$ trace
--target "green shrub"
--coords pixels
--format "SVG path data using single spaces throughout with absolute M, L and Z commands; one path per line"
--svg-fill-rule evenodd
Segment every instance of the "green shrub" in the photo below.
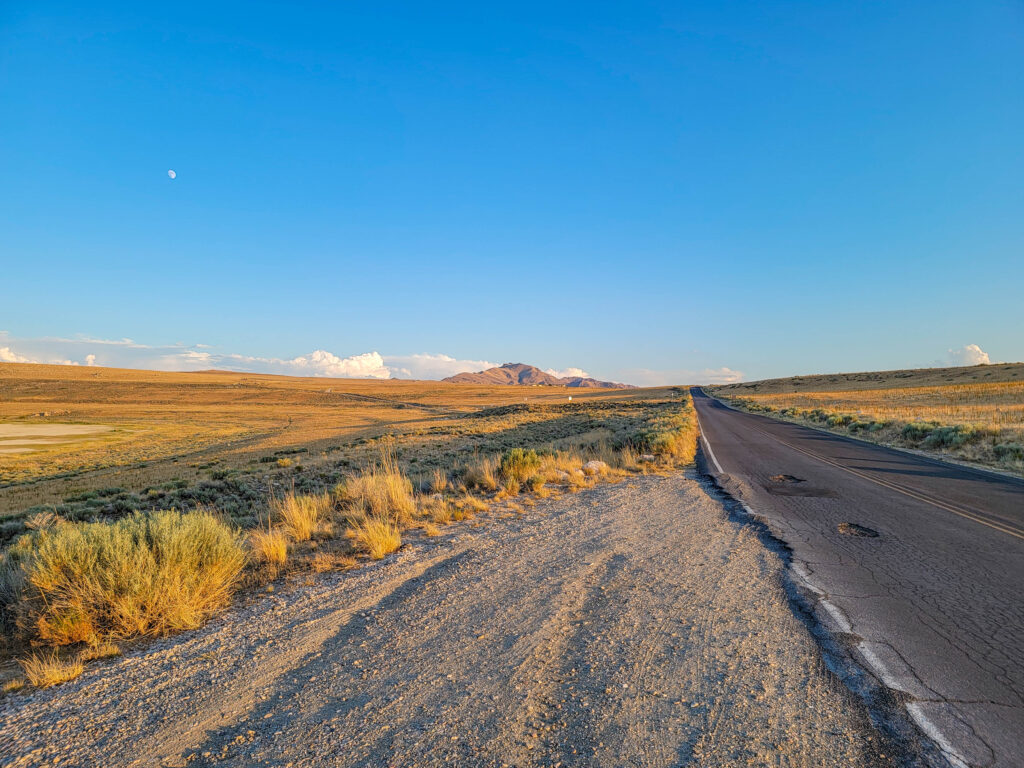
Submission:
M 525 485 L 528 491 L 532 493 L 537 493 L 545 486 L 545 478 L 539 474 L 534 474 L 527 478 Z
M 688 463 L 693 460 L 696 452 L 697 427 L 691 400 L 687 396 L 681 408 L 670 414 L 658 416 L 649 420 L 647 426 L 638 432 L 634 439 L 630 441 L 632 446 L 642 451 Z
M 505 452 L 502 456 L 500 462 L 500 474 L 507 482 L 521 483 L 538 470 L 541 464 L 541 458 L 535 450 L 526 450 L 518 447 Z
M 931 433 L 935 429 L 939 426 L 938 422 L 923 422 L 912 422 L 904 425 L 901 431 L 901 438 L 912 443 L 920 442 L 927 438 Z
M 1024 460 L 1024 444 L 1016 443 L 1003 443 L 994 446 L 994 453 L 997 459 L 1002 460 Z

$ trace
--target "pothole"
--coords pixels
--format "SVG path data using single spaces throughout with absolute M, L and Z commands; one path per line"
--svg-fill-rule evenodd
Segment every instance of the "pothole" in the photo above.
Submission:
M 773 482 L 780 483 L 799 483 L 804 482 L 804 479 L 787 474 L 779 474 L 771 476 L 769 479 Z
M 879 537 L 879 533 L 873 529 L 850 522 L 840 522 L 837 527 L 839 532 L 845 535 L 864 537 Z

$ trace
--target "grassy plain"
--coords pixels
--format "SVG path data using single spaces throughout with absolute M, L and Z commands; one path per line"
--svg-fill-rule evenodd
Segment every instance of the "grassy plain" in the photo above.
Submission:
M 439 527 L 490 510 L 499 516 L 518 514 L 536 498 L 570 492 L 637 473 L 658 472 L 692 461 L 697 439 L 692 404 L 686 389 L 602 390 L 279 377 L 215 372 L 173 373 L 8 364 L 0 366 L 0 435 L 60 434 L 60 443 L 38 442 L 16 453 L 0 454 L 0 607 L 5 611 L 6 648 L 17 655 L 30 645 L 60 646 L 62 655 L 36 665 L 63 669 L 108 643 L 195 626 L 224 604 L 238 587 L 261 586 L 285 572 L 348 569 L 361 558 L 378 559 L 400 547 L 404 536 L 437 535 Z M 170 582 L 195 586 L 191 591 L 166 587 Z
M 57 444 L 36 444 L 30 451 L 0 454 L 0 516 L 16 514 L 36 505 L 59 504 L 70 497 L 116 488 L 131 492 L 156 493 L 166 488 L 246 476 L 294 475 L 300 465 L 304 469 L 362 461 L 378 452 L 373 441 L 389 433 L 403 438 L 410 448 L 461 450 L 501 442 L 500 433 L 532 423 L 555 439 L 580 436 L 576 431 L 590 404 L 638 403 L 663 399 L 670 390 L 600 390 L 592 392 L 543 387 L 453 385 L 436 382 L 345 380 L 267 376 L 221 372 L 173 373 L 84 367 L 0 364 L 0 427 L 0 450 L 6 440 L 43 426 L 58 430 L 85 425 L 110 428 L 101 433 L 70 436 Z M 554 425 L 548 406 L 562 409 L 570 418 Z M 516 406 L 506 413 L 494 413 L 493 408 Z
M 915 448 L 1024 475 L 1024 363 L 955 368 L 826 375 L 774 380 L 708 388 L 713 393 L 745 409 L 837 431 L 884 444 Z

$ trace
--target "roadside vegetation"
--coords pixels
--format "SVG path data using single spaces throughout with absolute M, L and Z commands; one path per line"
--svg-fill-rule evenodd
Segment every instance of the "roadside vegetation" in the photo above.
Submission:
M 22 684 L 49 685 L 78 676 L 84 663 L 118 653 L 122 643 L 196 627 L 228 605 L 237 591 L 267 587 L 282 575 L 344 570 L 394 553 L 408 538 L 440 536 L 446 526 L 492 512 L 491 519 L 517 515 L 538 500 L 639 474 L 663 473 L 691 463 L 696 447 L 696 425 L 691 401 L 685 390 L 666 389 L 629 396 L 512 404 L 476 409 L 455 417 L 446 412 L 413 429 L 359 438 L 341 449 L 297 452 L 303 463 L 261 462 L 227 477 L 135 490 L 116 488 L 78 494 L 56 504 L 37 505 L 7 517 L 0 560 L 0 595 L 6 656 L 20 658 L 24 676 L 7 684 L 12 691 Z
M 886 445 L 916 449 L 1024 475 L 1024 381 L 868 390 L 762 394 L 730 398 L 719 389 L 714 392 L 735 407 L 825 429 Z

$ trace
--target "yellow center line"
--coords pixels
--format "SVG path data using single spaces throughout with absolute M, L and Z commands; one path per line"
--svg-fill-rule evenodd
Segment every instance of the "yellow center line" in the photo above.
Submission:
M 1019 528 L 1001 521 L 992 520 L 986 513 L 935 499 L 927 495 L 890 481 L 880 479 L 831 460 L 813 452 L 798 447 L 756 426 L 750 425 L 750 428 L 798 452 L 866 480 L 953 513 L 1015 537 L 1024 540 L 1024 528 Z

